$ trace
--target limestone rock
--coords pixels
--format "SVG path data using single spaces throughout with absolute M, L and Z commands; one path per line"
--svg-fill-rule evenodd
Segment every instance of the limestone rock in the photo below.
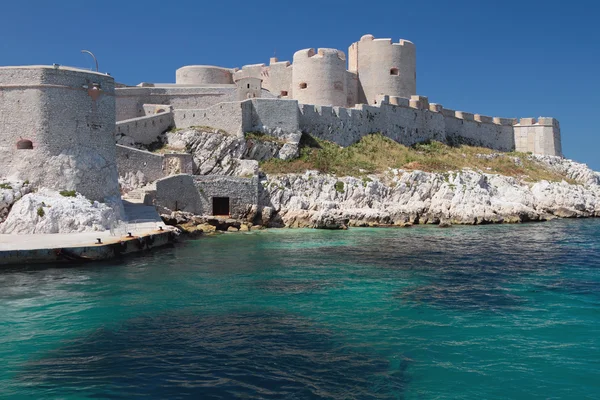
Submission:
M 2 223 L 7 217 L 14 203 L 20 199 L 31 191 L 31 187 L 28 182 L 25 182 L 17 180 L 11 180 L 0 178 L 0 223 Z
M 597 173 L 583 165 L 555 157 L 537 157 L 538 162 L 546 162 L 583 183 L 552 182 L 542 181 L 533 184 L 510 177 L 467 170 L 444 173 L 428 173 L 420 171 L 390 170 L 385 174 L 362 178 L 346 177 L 342 178 L 311 171 L 301 174 L 294 174 L 266 176 L 261 182 L 263 189 L 260 197 L 262 204 L 270 204 L 262 210 L 262 225 L 273 226 L 274 218 L 279 218 L 286 227 L 322 227 L 347 225 L 352 226 L 378 226 L 385 225 L 406 226 L 410 224 L 470 224 L 505 223 L 548 220 L 555 216 L 570 217 L 600 216 L 600 181 Z
M 122 214 L 122 205 L 120 201 L 112 205 L 96 202 L 92 202 L 79 194 L 75 197 L 64 197 L 57 192 L 49 189 L 42 189 L 35 193 L 27 194 L 14 203 L 8 217 L 0 226 L 0 233 L 9 234 L 33 234 L 66 233 L 108 230 L 116 225 Z

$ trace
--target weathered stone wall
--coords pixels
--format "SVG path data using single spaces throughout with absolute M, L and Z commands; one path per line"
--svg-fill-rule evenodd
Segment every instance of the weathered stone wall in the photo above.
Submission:
M 119 196 L 115 146 L 115 113 L 114 78 L 103 74 L 62 67 L 40 66 L 22 67 L 0 67 L 0 168 L 5 176 L 28 181 L 38 187 L 46 187 L 59 190 L 76 190 L 88 198 L 101 201 Z M 33 150 L 17 150 L 17 142 L 22 139 L 30 140 L 33 146 Z
M 232 218 L 241 218 L 246 214 L 251 206 L 258 204 L 258 178 L 244 178 L 218 175 L 196 176 L 182 174 L 159 179 L 156 183 L 156 195 L 155 204 L 169 209 L 189 212 L 199 215 L 213 215 L 213 197 L 228 197 L 230 201 L 230 214 Z
M 404 145 L 410 145 L 427 140 L 434 140 L 445 141 L 446 137 L 443 117 L 438 113 L 406 107 L 401 107 L 382 104 L 378 107 L 361 105 L 351 109 L 346 108 L 306 105 L 300 104 L 300 126 L 302 131 L 319 138 L 337 143 L 342 146 L 348 146 L 358 141 L 362 137 L 370 133 L 379 132 Z
M 246 178 L 226 176 L 209 175 L 207 176 L 195 176 L 194 181 L 200 196 L 204 216 L 205 215 L 213 215 L 213 204 L 212 199 L 215 197 L 228 197 L 230 200 L 230 214 L 232 218 L 242 218 L 248 211 L 250 207 L 258 204 L 258 178 Z
M 143 183 L 153 182 L 166 176 L 164 161 L 164 157 L 161 155 L 117 144 L 116 148 L 118 172 L 120 177 L 126 177 L 129 173 L 138 176 L 143 173 Z
M 300 132 L 299 125 L 300 127 L 298 107 L 298 102 L 294 100 L 260 99 L 254 99 L 251 101 L 252 119 L 249 130 L 263 132 L 280 138 L 286 140 L 291 136 L 295 136 L 294 134 Z
M 221 103 L 205 109 L 174 109 L 174 123 L 177 128 L 186 128 L 194 126 L 204 126 L 223 130 L 231 135 L 243 136 L 244 132 L 251 130 L 252 116 L 252 104 L 249 100 L 242 102 L 233 102 Z
M 188 174 L 179 174 L 160 179 L 156 183 L 155 205 L 167 208 L 173 211 L 183 211 L 192 213 L 198 215 L 204 215 L 203 203 L 199 192 L 195 185 L 193 176 Z
M 495 118 L 453 110 L 443 109 L 441 111 L 444 116 L 448 142 L 452 144 L 465 144 L 490 148 L 501 151 L 511 151 L 515 150 L 515 138 L 512 119 Z
M 149 104 L 171 106 L 175 109 L 205 109 L 222 102 L 228 102 L 237 101 L 237 88 L 234 84 L 208 87 L 135 87 L 117 88 L 116 93 L 117 121 L 140 117 L 145 115 L 144 105 Z
M 131 137 L 135 142 L 147 145 L 153 142 L 157 141 L 158 136 L 173 126 L 173 114 L 170 110 L 156 114 L 120 121 L 116 123 L 117 135 L 125 135 Z

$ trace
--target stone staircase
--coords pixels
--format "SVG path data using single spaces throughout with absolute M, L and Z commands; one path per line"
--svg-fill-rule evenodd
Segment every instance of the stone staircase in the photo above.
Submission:
M 131 203 L 138 204 L 149 205 L 153 205 L 153 202 L 156 196 L 156 187 L 155 183 L 152 183 L 140 188 L 135 189 L 123 195 L 123 199 Z

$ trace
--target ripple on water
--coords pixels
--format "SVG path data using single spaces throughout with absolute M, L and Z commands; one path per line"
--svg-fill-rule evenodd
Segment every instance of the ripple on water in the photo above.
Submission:
M 350 350 L 329 331 L 314 325 L 309 320 L 288 314 L 266 313 L 241 313 L 221 315 L 198 315 L 179 313 L 128 320 L 117 329 L 100 329 L 87 336 L 78 338 L 26 366 L 17 378 L 37 388 L 43 388 L 48 396 L 75 392 L 89 396 L 130 398 L 134 396 L 161 398 L 230 398 L 236 396 L 251 398 L 382 398 L 396 398 L 403 392 L 408 381 L 406 362 L 393 369 L 388 360 L 375 354 Z

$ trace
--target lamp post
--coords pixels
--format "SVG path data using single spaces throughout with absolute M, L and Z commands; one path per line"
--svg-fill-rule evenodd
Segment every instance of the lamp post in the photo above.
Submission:
M 91 51 L 85 50 L 81 50 L 81 53 L 86 53 L 90 55 L 94 60 L 96 68 L 96 72 L 98 72 L 98 62 L 95 56 Z

